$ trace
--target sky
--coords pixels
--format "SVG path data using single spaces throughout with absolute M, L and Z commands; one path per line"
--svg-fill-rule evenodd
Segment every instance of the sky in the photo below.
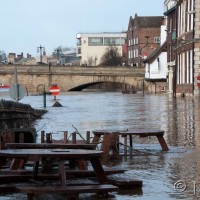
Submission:
M 23 52 L 25 56 L 28 53 L 35 57 L 40 55 L 38 54 L 37 49 L 40 45 L 45 48 L 47 55 L 51 55 L 54 50 L 59 46 L 76 48 L 76 33 L 95 32 L 116 32 L 127 31 L 127 29 L 130 17 L 135 16 L 136 12 L 138 16 L 163 16 L 164 10 L 164 0 L 83 0 L 1 0 L 0 7 L 0 50 L 5 51 L 6 54 L 11 53 L 19 54 Z

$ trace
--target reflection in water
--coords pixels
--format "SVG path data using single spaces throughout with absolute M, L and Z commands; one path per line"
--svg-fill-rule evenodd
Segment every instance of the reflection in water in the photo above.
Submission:
M 142 180 L 143 184 L 142 190 L 134 192 L 133 190 L 121 191 L 114 193 L 114 198 L 113 196 L 107 199 L 117 199 L 117 200 L 134 198 L 135 200 L 140 199 L 144 200 L 147 199 L 159 200 L 172 199 L 197 199 L 200 195 L 200 162 L 199 154 L 200 148 L 200 101 L 196 98 L 173 98 L 167 95 L 160 95 L 124 94 L 113 92 L 104 93 L 98 92 L 70 92 L 62 94 L 58 97 L 58 101 L 64 106 L 60 108 L 52 107 L 54 101 L 52 96 L 47 96 L 47 108 L 48 112 L 42 119 L 37 121 L 35 125 L 38 131 L 40 137 L 40 131 L 53 132 L 53 138 L 61 140 L 63 131 L 69 131 L 69 133 L 74 131 L 72 125 L 75 126 L 84 137 L 86 132 L 98 129 L 120 130 L 129 128 L 130 129 L 161 129 L 165 131 L 165 137 L 170 149 L 168 153 L 160 151 L 160 146 L 156 138 L 134 138 L 134 147 L 142 152 L 150 152 L 145 154 L 123 157 L 117 162 L 110 162 L 105 165 L 129 170 L 120 176 Z M 21 102 L 30 104 L 37 109 L 43 107 L 43 100 L 41 96 L 30 96 L 24 98 Z M 184 181 L 187 187 L 183 192 L 174 189 L 174 184 L 180 180 Z M 83 195 L 82 199 L 90 199 L 91 196 Z M 15 200 L 25 197 L 18 197 L 9 198 Z M 9 196 L 5 196 L 2 200 L 7 200 Z M 194 195 L 194 183 L 196 187 Z M 97 199 L 94 195 L 91 199 Z M 61 197 L 56 199 L 65 199 Z

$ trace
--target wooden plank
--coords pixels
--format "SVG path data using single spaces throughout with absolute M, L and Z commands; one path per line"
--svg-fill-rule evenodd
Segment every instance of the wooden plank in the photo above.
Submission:
M 16 190 L 19 192 L 33 194 L 53 193 L 69 194 L 72 193 L 91 193 L 108 192 L 117 191 L 118 189 L 118 187 L 110 184 L 92 184 L 88 185 L 77 185 L 69 186 L 71 185 L 65 186 L 38 186 L 26 186 L 28 185 L 20 186 L 16 186 Z
M 143 183 L 142 181 L 137 179 L 123 178 L 117 177 L 113 178 L 109 177 L 108 180 L 109 183 L 117 186 L 122 189 L 123 188 L 129 188 L 142 187 Z
M 6 148 L 9 149 L 31 149 L 36 148 L 41 149 L 43 148 L 48 149 L 55 148 L 72 149 L 94 149 L 96 148 L 96 144 L 66 144 L 62 143 L 64 144 L 58 143 L 6 143 Z
M 5 185 L 0 185 L 0 194 L 4 194 L 15 193 L 16 191 L 16 186 L 10 185 L 3 184 Z
M 92 176 L 96 176 L 94 171 L 92 170 L 65 170 L 67 176 L 68 175 L 72 175 L 80 177 L 81 176 L 88 176 L 86 177 Z M 123 170 L 119 169 L 121 170 L 114 169 L 116 170 L 108 169 L 104 169 L 104 173 L 107 175 L 110 175 L 119 173 L 123 173 L 127 170 Z

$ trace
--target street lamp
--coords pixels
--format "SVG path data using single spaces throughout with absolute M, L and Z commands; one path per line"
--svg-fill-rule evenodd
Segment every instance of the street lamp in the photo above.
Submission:
M 40 45 L 41 46 L 37 47 L 37 52 L 39 53 L 40 51 L 40 61 L 42 64 L 42 51 L 45 52 L 45 48 L 44 47 Z

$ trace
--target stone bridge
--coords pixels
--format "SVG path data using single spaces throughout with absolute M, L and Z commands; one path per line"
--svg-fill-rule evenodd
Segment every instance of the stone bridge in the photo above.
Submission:
M 94 85 L 99 83 L 110 82 L 120 83 L 132 86 L 138 90 L 142 90 L 144 81 L 144 76 L 145 72 L 144 68 L 132 67 L 97 67 L 63 66 L 59 66 L 37 65 L 32 66 L 18 65 L 0 65 L 0 82 L 11 85 L 15 83 L 15 74 L 14 76 L 15 66 L 17 70 L 18 83 L 22 85 L 27 89 L 27 93 L 35 93 L 42 92 L 46 87 L 46 91 L 49 91 L 50 86 L 55 83 L 59 85 L 61 92 L 72 91 L 80 91 L 85 88 L 89 86 Z

